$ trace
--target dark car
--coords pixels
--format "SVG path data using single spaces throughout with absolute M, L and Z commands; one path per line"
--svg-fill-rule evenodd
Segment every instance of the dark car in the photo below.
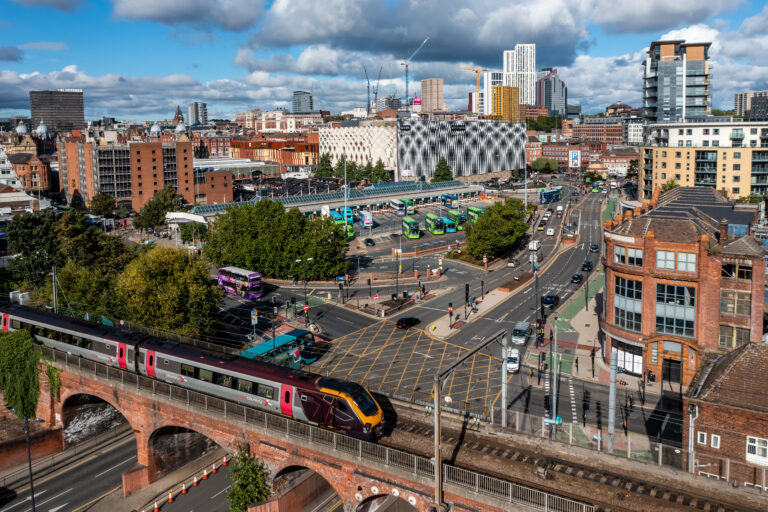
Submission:
M 507 267 L 515 267 L 519 266 L 519 262 L 517 259 L 513 258 L 509 258 L 508 260 Z
M 395 326 L 399 329 L 407 329 L 419 323 L 419 319 L 412 317 L 403 317 L 398 319 Z
M 558 305 L 560 300 L 559 295 L 555 294 L 548 294 L 543 298 L 542 303 L 544 307 L 550 309 L 554 309 Z
M 589 260 L 585 260 L 582 265 L 581 268 L 582 271 L 588 271 L 586 272 L 592 271 L 593 267 L 593 265 L 591 261 Z
M 592 253 L 596 253 L 599 251 L 599 247 L 598 244 L 594 243 L 590 245 L 590 252 Z
M 574 273 L 571 279 L 571 283 L 579 284 L 583 282 L 583 274 L 581 273 Z
M 371 247 L 375 246 L 375 243 L 373 239 L 371 238 L 366 238 L 364 241 L 364 242 L 367 247 Z

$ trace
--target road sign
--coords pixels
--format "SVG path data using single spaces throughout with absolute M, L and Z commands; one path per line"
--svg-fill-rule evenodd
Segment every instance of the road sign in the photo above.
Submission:
M 561 425 L 562 423 L 562 417 L 558 416 L 554 419 L 544 419 L 544 422 L 550 424 L 554 424 Z
M 346 276 L 337 276 L 336 279 L 336 281 L 342 282 L 346 281 Z
M 487 261 L 487 256 L 485 253 L 483 256 L 483 263 L 487 263 L 488 259 Z
M 378 297 L 379 298 L 378 294 L 375 294 L 374 296 L 374 300 L 377 301 L 378 301 Z
M 308 304 L 305 304 L 304 307 L 303 306 L 305 312 L 308 311 L 309 307 Z

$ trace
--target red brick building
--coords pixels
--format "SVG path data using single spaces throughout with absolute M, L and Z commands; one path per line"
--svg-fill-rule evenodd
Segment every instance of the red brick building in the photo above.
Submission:
M 279 163 L 283 166 L 310 165 L 316 165 L 319 157 L 319 142 L 317 134 L 261 134 L 249 140 L 236 140 L 231 142 L 230 153 L 233 158 L 246 158 L 256 161 L 270 161 Z
M 587 119 L 583 123 L 573 124 L 572 129 L 572 136 L 580 140 L 600 142 L 607 144 L 621 144 L 625 143 L 624 130 L 624 124 L 621 122 L 609 122 L 605 119 Z
M 7 156 L 25 192 L 45 192 L 50 189 L 51 181 L 51 170 L 50 163 L 45 157 L 41 158 L 34 153 L 14 153 Z
M 690 472 L 707 475 L 743 486 L 756 487 L 768 492 L 768 402 L 765 393 L 768 388 L 768 345 L 748 343 L 727 354 L 708 359 L 684 399 L 684 412 L 683 445 L 690 457 L 686 457 L 687 468 Z
M 628 373 L 641 375 L 648 371 L 665 382 L 688 385 L 696 372 L 705 352 L 726 352 L 750 342 L 760 342 L 762 337 L 765 272 L 762 247 L 751 235 L 751 227 L 756 220 L 754 211 L 740 210 L 712 189 L 680 187 L 661 195 L 658 188 L 651 202 L 604 223 L 605 305 L 599 322 L 603 336 L 603 358 L 609 364 L 612 349 L 617 351 L 619 367 Z
M 526 162 L 529 166 L 538 158 L 542 157 L 542 143 L 535 134 L 537 132 L 533 131 L 528 134 L 526 140 Z
M 525 108 L 525 118 L 537 119 L 540 117 L 547 117 L 549 114 L 548 108 L 546 106 L 542 106 L 526 105 Z

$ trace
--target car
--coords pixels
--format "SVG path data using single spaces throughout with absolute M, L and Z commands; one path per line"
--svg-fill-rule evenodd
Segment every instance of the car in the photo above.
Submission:
M 581 268 L 582 271 L 586 271 L 587 272 L 592 271 L 593 267 L 593 265 L 591 261 L 589 260 L 585 260 L 582 265 Z
M 538 231 L 541 231 L 545 229 L 546 223 L 540 223 L 538 227 L 537 228 Z
M 583 274 L 581 273 L 575 273 L 571 278 L 570 282 L 575 284 L 579 284 L 583 282 Z
M 553 211 L 553 210 L 550 206 L 546 211 L 551 214 Z
M 517 259 L 513 258 L 510 257 L 508 260 L 507 267 L 515 267 L 519 266 L 519 262 Z
M 555 232 L 554 228 L 548 228 L 546 231 L 546 235 L 549 236 L 554 236 Z
M 543 306 L 548 309 L 553 309 L 559 305 L 560 300 L 559 295 L 555 294 L 547 294 L 542 300 Z
M 518 345 L 525 345 L 528 339 L 532 334 L 531 324 L 526 321 L 518 321 L 514 326 L 511 335 L 510 339 L 513 344 Z
M 406 330 L 411 327 L 419 323 L 420 322 L 417 318 L 413 317 L 403 317 L 398 319 L 395 326 L 399 329 L 404 329 Z
M 376 245 L 374 240 L 371 238 L 366 238 L 364 241 L 365 245 L 368 247 L 372 247 Z
M 588 250 L 592 253 L 597 253 L 599 250 L 599 246 L 597 243 L 593 243 L 592 245 L 591 243 L 590 250 Z
M 508 351 L 507 364 L 507 371 L 514 374 L 519 372 L 520 368 L 520 353 L 519 349 L 509 347 Z

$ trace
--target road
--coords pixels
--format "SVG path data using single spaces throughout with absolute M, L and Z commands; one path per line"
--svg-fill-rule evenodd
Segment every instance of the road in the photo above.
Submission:
M 137 461 L 135 438 L 131 437 L 109 446 L 74 464 L 52 474 L 34 481 L 35 493 L 35 507 L 38 512 L 68 512 L 77 509 L 122 486 L 122 474 Z M 27 487 L 19 491 L 16 497 L 9 501 L 0 505 L 0 512 L 32 512 L 30 489 Z
M 189 487 L 186 495 L 177 494 L 173 502 L 164 504 L 162 508 L 163 512 L 227 512 L 230 510 L 226 495 L 231 483 L 230 466 L 225 466 L 218 469 L 217 473 L 208 475 L 208 479 L 199 481 L 198 487 Z

